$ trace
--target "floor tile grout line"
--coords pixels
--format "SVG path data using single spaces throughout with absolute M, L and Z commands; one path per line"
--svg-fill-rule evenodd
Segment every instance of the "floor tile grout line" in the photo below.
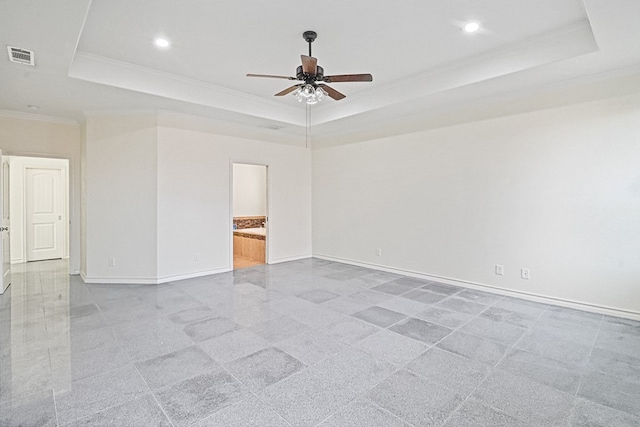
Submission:
M 96 414 L 101 413 L 118 406 L 119 406 L 124 404 L 128 402 L 121 402 L 109 406 L 82 417 L 77 420 L 79 420 L 87 418 Z M 98 373 L 94 375 L 82 378 L 76 380 L 72 380 L 71 383 L 95 377 L 100 375 L 109 373 L 119 369 L 123 369 L 123 366 L 119 366 L 119 367 Z M 130 363 L 134 368 L 147 387 L 149 391 L 147 392 L 153 395 L 153 390 L 149 387 L 144 378 L 140 373 L 134 361 L 130 361 Z M 67 423 L 66 422 L 65 426 L 74 422 L 74 421 Z M 164 410 L 161 406 L 161 408 L 164 413 Z M 139 396 L 134 399 L 140 398 Z M 55 397 L 55 390 L 54 395 Z
M 602 331 L 602 327 L 604 322 L 604 315 L 601 316 L 598 327 L 598 331 L 591 346 L 589 354 L 586 365 L 584 367 L 580 376 L 579 383 L 574 395 L 575 398 L 577 398 L 579 394 L 582 387 L 583 381 L 588 372 L 588 368 L 599 337 Z
M 387 376 L 376 383 L 372 386 L 366 389 L 359 393 L 356 392 L 354 397 L 333 412 L 327 417 L 318 423 L 317 422 L 316 426 L 320 424 L 328 419 L 337 413 L 342 409 L 346 407 L 359 398 L 363 398 L 369 401 L 371 400 L 366 397 L 366 394 L 379 385 L 394 375 L 398 372 L 404 368 L 400 367 L 397 367 L 390 363 L 388 363 L 394 367 L 393 371 Z M 320 371 L 316 370 L 318 372 L 322 375 L 327 378 L 334 379 Z M 369 355 L 375 359 L 378 360 L 376 357 L 367 353 Z M 393 415 L 399 418 L 404 421 L 406 421 L 394 414 Z M 386 364 L 387 362 L 382 361 Z
M 444 426 L 463 405 L 468 401 L 470 397 L 472 397 L 477 390 L 487 379 L 493 372 L 496 368 L 491 366 L 487 371 L 487 372 L 474 388 L 463 398 L 456 408 L 452 410 L 442 424 Z M 501 412 L 505 413 L 502 410 Z
M 473 317 L 471 317 L 456 328 L 453 328 L 433 322 L 431 322 L 412 316 L 407 316 L 403 319 L 393 324 L 386 328 L 383 328 L 383 330 L 387 330 L 395 333 L 402 336 L 424 344 L 432 344 L 425 351 L 415 358 L 420 357 L 420 356 L 435 346 L 455 332 L 461 331 L 460 329 L 479 316 L 503 298 L 499 298 L 491 305 L 487 305 L 485 309 L 478 313 L 474 315 L 469 315 Z M 407 319 L 407 318 L 411 318 L 423 321 L 427 323 L 433 324 L 444 327 L 452 331 L 434 343 L 429 343 L 404 335 L 398 333 L 389 329 L 390 327 L 394 326 Z M 467 314 L 469 313 L 464 313 L 453 310 L 445 309 L 454 313 Z M 436 303 L 428 305 L 434 308 Z M 487 339 L 488 338 L 478 337 L 475 338 Z M 468 334 L 474 336 L 476 335 L 470 334 Z M 496 341 L 490 340 L 488 340 L 494 342 Z
M 136 364 L 134 363 L 133 365 L 136 371 L 145 384 L 149 390 L 150 393 L 154 400 L 161 410 L 166 419 L 167 419 L 172 427 L 175 427 L 172 420 L 171 419 L 166 412 L 164 408 L 160 403 L 152 388 L 149 385 L 147 381 L 141 373 Z
M 528 333 L 532 331 L 535 326 L 549 309 L 550 305 L 547 305 L 544 310 L 540 313 L 536 320 L 530 325 L 520 337 L 519 339 L 514 342 L 512 346 L 512 350 L 515 349 L 520 342 Z M 503 357 L 496 366 L 505 358 Z
M 51 394 L 52 392 L 52 395 L 56 419 L 56 425 L 59 426 L 60 426 L 59 417 L 58 406 L 55 392 L 52 387 Z
M 367 393 L 389 378 L 405 368 L 410 361 L 401 365 L 396 365 L 380 359 L 376 356 L 369 353 L 357 347 L 356 344 L 370 336 L 374 335 L 382 331 L 386 331 L 394 333 L 398 335 L 427 346 L 427 348 L 415 358 L 411 360 L 414 360 L 435 346 L 435 344 L 428 343 L 390 331 L 388 328 L 411 317 L 406 315 L 404 318 L 386 328 L 382 328 L 377 325 L 362 320 L 349 315 L 342 314 L 348 318 L 353 318 L 362 322 L 373 326 L 379 329 L 379 330 L 359 340 L 354 343 L 341 340 L 340 341 L 352 349 L 358 350 L 363 352 L 377 360 L 389 364 L 394 367 L 393 371 L 387 376 L 369 388 L 359 394 L 327 417 L 315 425 L 318 425 L 325 421 L 350 404 L 355 400 L 359 398 L 363 398 L 372 403 L 376 404 L 366 397 Z M 413 426 L 413 424 L 398 416 L 388 411 L 387 411 L 401 420 Z M 316 371 L 326 377 L 331 379 L 320 371 Z M 368 308 L 377 306 L 373 304 Z
M 388 410 L 382 407 L 375 402 L 374 402 L 369 399 L 365 398 L 366 400 L 376 407 L 389 414 L 401 421 L 402 421 L 408 424 L 413 427 L 417 427 L 415 424 L 408 421 L 403 418 L 398 416 L 394 414 Z
M 221 364 L 221 368 L 227 373 L 235 380 L 248 390 L 254 397 L 271 409 L 279 416 L 288 424 L 291 425 L 291 423 L 271 405 L 261 399 L 256 393 L 224 366 Z M 264 388 L 259 392 L 261 392 L 289 378 L 310 368 L 309 366 L 305 364 L 305 368 L 290 375 Z M 236 405 L 247 399 L 242 399 L 242 400 L 222 409 L 211 414 L 204 419 L 207 419 L 225 409 Z
M 436 346 L 442 341 L 455 332 L 457 332 L 467 324 L 472 321 L 498 302 L 505 298 L 500 298 L 492 304 L 486 307 L 484 310 L 472 317 L 435 343 L 419 356 L 420 357 L 428 351 L 434 348 L 438 349 L 462 358 L 474 361 L 475 360 L 464 356 L 456 354 Z M 478 362 L 488 366 L 488 370 L 484 377 L 480 380 L 476 386 L 460 403 L 449 415 L 443 424 L 444 425 L 453 415 L 473 394 L 495 369 L 498 363 L 492 366 L 479 361 Z M 413 373 L 423 378 L 421 374 Z M 488 338 L 476 337 L 482 339 L 486 339 Z M 470 334 L 468 334 L 474 336 L 476 335 Z M 493 340 L 488 340 L 493 342 Z M 417 358 L 412 359 L 416 360 Z
M 550 307 L 547 305 L 543 311 L 538 317 L 534 323 L 530 325 L 518 340 L 513 344 L 507 347 L 513 350 L 522 340 L 527 333 L 532 330 L 535 326 L 540 324 L 540 320 L 544 315 L 545 313 L 550 311 Z M 588 358 L 591 359 L 592 356 L 595 349 L 595 343 L 597 343 L 599 337 L 604 329 L 603 322 L 605 317 L 601 315 L 599 321 L 598 330 L 594 339 L 594 343 L 591 347 Z M 496 305 L 499 300 L 503 300 L 503 298 L 495 301 L 486 308 L 481 312 L 472 318 L 468 320 L 458 327 L 453 330 L 461 329 L 466 324 L 467 324 L 483 314 L 487 310 L 491 307 Z M 508 353 L 506 353 L 500 360 L 498 364 L 500 363 L 507 357 Z M 414 317 L 414 315 L 406 315 L 402 314 L 405 316 L 401 321 L 409 317 Z M 51 364 L 51 353 L 49 347 L 49 361 Z M 56 410 L 56 422 L 59 422 L 58 418 L 57 407 Z M 344 343 L 349 346 L 354 347 L 351 343 Z M 271 343 L 271 345 L 277 346 L 277 343 Z M 468 400 L 470 396 L 466 397 L 465 401 L 469 401 Z M 390 298 L 396 297 L 397 296 L 391 295 Z M 435 304 L 431 304 L 427 306 L 435 306 Z M 55 391 L 54 393 L 54 404 L 55 402 Z M 437 344 L 433 344 L 430 348 L 431 348 Z M 420 342 L 424 344 L 425 343 L 421 341 L 415 340 Z M 40 283 L 41 288 L 42 287 L 43 283 Z M 282 292 L 286 294 L 286 290 Z M 350 315 L 346 315 L 342 314 L 346 317 Z M 492 372 L 496 370 L 492 368 Z M 388 327 L 382 329 L 388 329 Z M 397 373 L 397 370 L 393 371 Z M 373 401 L 372 404 L 376 404 Z M 493 341 L 492 339 L 488 341 Z M 374 357 L 376 355 L 371 355 Z M 42 273 L 39 275 L 42 276 Z M 582 384 L 582 377 L 581 382 Z M 472 302 L 474 301 L 469 301 Z M 510 322 L 505 322 L 508 323 Z M 445 325 L 440 325 L 443 326 Z M 482 338 L 485 339 L 487 338 Z M 155 399 L 155 394 L 154 397 Z
M 48 355 L 49 367 L 51 382 L 51 391 L 54 404 L 54 408 L 56 419 L 56 425 L 58 426 L 60 425 L 59 421 L 59 417 L 58 408 L 55 389 L 53 374 L 53 366 L 51 358 L 51 350 L 49 346 L 47 344 L 47 351 Z
M 490 367 L 486 374 L 483 378 L 476 386 L 463 400 L 449 415 L 443 424 L 444 426 L 455 413 L 473 396 L 480 386 L 484 384 L 487 379 L 497 370 L 499 365 L 515 347 L 520 340 L 527 334 L 539 320 L 547 310 L 548 306 L 539 314 L 537 319 L 532 324 L 520 337 L 519 339 L 510 346 L 506 346 L 507 349 L 499 360 L 494 365 Z M 494 408 L 490 405 L 486 404 L 488 406 L 492 409 L 508 415 L 516 419 L 520 419 L 518 417 L 514 416 L 496 408 Z M 480 316 L 481 313 L 477 315 Z

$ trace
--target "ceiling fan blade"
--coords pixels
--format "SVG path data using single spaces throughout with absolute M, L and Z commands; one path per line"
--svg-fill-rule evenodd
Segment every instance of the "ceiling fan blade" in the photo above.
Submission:
M 293 80 L 297 80 L 297 78 L 295 77 L 282 76 L 274 75 L 254 74 L 246 74 L 247 77 L 254 77 L 269 78 L 282 79 Z
M 314 75 L 315 76 L 317 72 L 317 59 L 313 57 L 304 55 L 301 55 L 302 64 L 303 72 L 310 75 Z
M 325 76 L 322 80 L 330 83 L 341 82 L 372 82 L 373 78 L 371 74 L 347 74 L 343 75 Z
M 280 92 L 275 94 L 274 96 L 283 96 L 288 94 L 292 92 L 301 86 L 302 86 L 302 84 L 298 84 L 290 87 Z
M 327 93 L 330 97 L 337 101 L 342 99 L 346 97 L 347 96 L 343 94 L 334 89 L 327 85 L 323 84 L 319 84 L 318 86 L 322 87 Z

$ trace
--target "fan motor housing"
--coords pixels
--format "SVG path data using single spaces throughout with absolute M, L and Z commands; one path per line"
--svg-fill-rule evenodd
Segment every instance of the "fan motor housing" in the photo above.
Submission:
M 302 66 L 298 66 L 296 70 L 296 79 L 307 82 L 322 81 L 324 77 L 324 70 L 322 66 L 317 66 L 316 72 L 315 76 L 304 74 Z

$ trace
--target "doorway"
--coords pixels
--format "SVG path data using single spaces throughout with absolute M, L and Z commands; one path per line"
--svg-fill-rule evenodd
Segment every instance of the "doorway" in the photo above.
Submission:
M 10 216 L 12 220 L 11 247 L 11 264 L 54 259 L 65 259 L 69 257 L 69 159 L 42 158 L 18 156 L 10 156 Z
M 268 224 L 267 166 L 241 163 L 232 163 L 232 186 L 233 190 L 232 211 L 233 233 L 233 269 L 244 268 L 267 263 L 267 234 Z

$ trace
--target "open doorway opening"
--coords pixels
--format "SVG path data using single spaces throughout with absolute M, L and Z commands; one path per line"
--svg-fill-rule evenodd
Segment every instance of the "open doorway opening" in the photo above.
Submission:
M 267 166 L 251 164 L 233 163 L 233 172 L 233 268 L 237 269 L 267 263 L 267 225 L 268 221 L 267 184 Z
M 62 159 L 16 156 L 9 156 L 10 172 L 9 197 L 10 207 L 9 212 L 12 226 L 10 243 L 12 264 L 55 259 L 67 259 L 69 255 L 69 159 Z

